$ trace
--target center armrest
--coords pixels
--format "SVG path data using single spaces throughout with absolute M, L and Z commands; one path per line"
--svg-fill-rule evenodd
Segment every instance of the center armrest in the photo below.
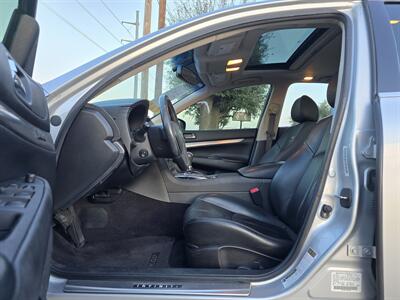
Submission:
M 250 178 L 265 179 L 272 179 L 281 166 L 286 162 L 282 161 L 277 161 L 279 162 L 262 163 L 250 166 L 248 166 L 238 169 L 238 173 L 244 177 Z

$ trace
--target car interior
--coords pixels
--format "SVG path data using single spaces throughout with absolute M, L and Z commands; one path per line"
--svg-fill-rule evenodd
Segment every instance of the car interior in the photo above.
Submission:
M 198 91 L 209 90 L 221 92 L 238 87 L 250 87 L 264 83 L 271 86 L 256 129 L 209 130 L 185 130 L 186 123 L 177 117 L 186 107 L 203 99 L 201 95 L 185 104 L 185 99 L 176 102 L 168 92 L 153 100 L 139 99 L 132 101 L 89 101 L 79 113 L 64 138 L 57 162 L 57 174 L 54 192 L 55 225 L 54 230 L 53 272 L 64 275 L 145 274 L 170 274 L 177 270 L 204 271 L 215 273 L 219 271 L 258 274 L 271 270 L 287 258 L 295 243 L 316 197 L 315 192 L 323 166 L 332 123 L 332 116 L 319 117 L 319 107 L 309 95 L 303 93 L 291 106 L 293 126 L 277 128 L 279 116 L 288 87 L 291 83 L 304 82 L 305 75 L 312 74 L 312 82 L 322 82 L 328 84 L 326 99 L 330 107 L 334 107 L 342 43 L 341 29 L 334 24 L 321 22 L 310 25 L 283 25 L 268 27 L 262 26 L 201 46 L 174 58 L 176 64 L 166 69 L 179 80 L 198 87 Z M 151 117 L 149 111 L 156 104 L 159 112 Z M 237 59 L 232 65 L 226 61 Z
M 9 260 L 17 266 L 32 266 L 32 270 L 45 270 L 51 264 L 51 274 L 65 278 L 103 278 L 142 275 L 150 276 L 201 275 L 260 275 L 272 271 L 288 258 L 299 241 L 306 220 L 313 217 L 310 209 L 318 200 L 317 192 L 333 125 L 339 70 L 342 58 L 342 32 L 335 19 L 301 20 L 258 25 L 215 38 L 211 41 L 185 52 L 171 54 L 164 70 L 171 82 L 184 84 L 184 96 L 177 97 L 181 90 L 174 88 L 147 98 L 116 99 L 96 98 L 135 73 L 135 69 L 117 76 L 85 102 L 56 142 L 52 140 L 50 127 L 57 126 L 58 118 L 50 118 L 44 89 L 31 79 L 34 55 L 39 30 L 29 1 L 20 1 L 27 4 L 13 15 L 12 26 L 28 32 L 35 46 L 17 47 L 10 30 L 0 48 L 0 94 L 5 96 L 0 102 L 0 143 L 9 147 L 0 147 L 1 178 L 0 191 L 0 274 L 0 282 L 13 278 Z M 244 95 L 237 89 L 245 89 L 249 101 L 257 100 L 259 104 L 240 109 L 230 105 L 225 116 L 211 126 L 194 128 L 190 122 L 213 110 L 206 98 L 214 95 L 222 116 L 222 97 L 228 97 L 233 102 Z M 325 83 L 327 93 L 323 95 L 329 114 L 323 113 L 320 106 L 305 89 L 289 106 L 290 126 L 279 126 L 289 89 L 293 83 Z M 37 289 L 44 295 L 47 285 L 28 273 L 17 272 L 25 286 Z M 241 127 L 229 128 L 224 120 L 234 120 Z M 246 127 L 249 115 L 257 115 L 257 121 Z M 19 290 L 22 298 L 29 293 L 29 288 Z M 193 119 L 183 120 L 188 109 Z M 261 85 L 267 87 L 260 92 L 256 87 Z M 50 275 L 43 271 L 43 279 Z

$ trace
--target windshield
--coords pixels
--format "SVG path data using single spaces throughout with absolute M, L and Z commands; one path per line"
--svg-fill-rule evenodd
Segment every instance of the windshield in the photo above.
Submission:
M 171 100 L 173 104 L 190 95 L 204 86 L 200 81 L 192 84 L 188 83 L 177 77 L 176 72 L 176 58 L 171 58 L 158 65 L 155 65 L 144 71 L 134 76 L 132 76 L 117 83 L 90 101 L 90 103 L 95 103 L 102 106 L 121 106 L 130 105 L 138 100 L 145 99 L 150 101 L 149 112 L 149 117 L 153 117 L 159 113 L 159 104 L 158 100 L 161 94 L 166 94 Z
M 256 0 L 177 0 L 166 0 L 166 9 L 160 14 L 160 1 L 153 0 L 151 5 L 146 5 L 148 1 L 140 0 L 98 0 L 78 1 L 62 0 L 56 1 L 38 0 L 37 19 L 40 26 L 40 33 L 33 78 L 40 83 L 45 83 L 102 55 L 119 47 L 167 26 L 220 9 L 252 2 Z M 7 14 L 7 3 L 17 3 L 19 0 L 0 0 L 0 22 L 8 22 L 8 18 L 4 17 L 3 12 Z
M 2 0 L 4 1 L 0 1 L 0 39 L 3 40 L 6 31 L 13 12 L 18 6 L 18 0 Z

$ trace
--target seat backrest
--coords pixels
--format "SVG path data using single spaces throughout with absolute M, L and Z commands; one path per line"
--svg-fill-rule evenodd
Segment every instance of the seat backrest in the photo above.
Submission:
M 285 163 L 278 171 L 272 180 L 269 192 L 269 199 L 271 199 L 271 204 L 277 216 L 291 228 L 294 232 L 298 232 L 303 224 L 307 213 L 312 204 L 314 191 L 317 185 L 322 169 L 326 151 L 329 140 L 332 117 L 330 116 L 319 121 L 312 129 L 307 138 L 302 145 Z M 333 107 L 335 95 L 332 91 L 332 89 L 328 89 L 330 93 L 327 93 L 328 103 Z
M 314 127 L 309 136 L 300 149 L 291 157 L 286 162 L 278 171 L 271 182 L 269 199 L 275 212 L 293 231 L 297 232 L 300 228 L 304 219 L 305 214 L 310 205 L 312 191 L 318 177 L 323 161 L 327 143 L 329 139 L 329 132 L 331 121 L 331 116 L 322 120 Z
M 270 162 L 283 161 L 290 157 L 295 152 L 299 149 L 317 121 L 319 117 L 318 105 L 309 97 L 305 95 L 297 99 L 294 103 L 291 110 L 291 116 L 293 121 L 299 123 L 287 129 L 277 140 L 273 146 L 261 158 L 258 163 L 266 163 Z

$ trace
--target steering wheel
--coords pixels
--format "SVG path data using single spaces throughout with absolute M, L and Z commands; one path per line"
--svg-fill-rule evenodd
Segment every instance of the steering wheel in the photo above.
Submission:
M 191 164 L 187 150 L 183 133 L 178 121 L 178 118 L 172 103 L 167 95 L 161 95 L 159 99 L 160 112 L 163 126 L 165 134 L 167 138 L 174 160 L 183 171 L 191 171 Z

